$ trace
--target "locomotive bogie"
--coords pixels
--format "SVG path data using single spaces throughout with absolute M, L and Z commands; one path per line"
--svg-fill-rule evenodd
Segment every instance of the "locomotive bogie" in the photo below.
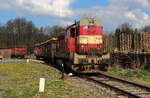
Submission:
M 108 58 L 110 58 L 110 55 L 109 54 L 105 54 L 100 56 L 94 55 L 80 55 L 75 53 L 74 56 L 74 58 L 72 68 L 74 71 L 81 73 L 88 73 L 86 72 L 90 73 L 93 72 L 91 73 L 96 72 L 98 72 L 103 70 L 107 70 L 106 66 L 107 67 L 108 67 L 107 65 L 108 61 L 107 63 L 103 61 L 110 59 Z
M 99 64 L 103 61 L 101 60 L 108 59 L 110 58 L 110 55 L 109 54 L 105 54 L 98 56 L 100 55 L 82 55 L 75 53 L 74 56 L 74 61 L 73 59 L 75 65 L 76 64 Z

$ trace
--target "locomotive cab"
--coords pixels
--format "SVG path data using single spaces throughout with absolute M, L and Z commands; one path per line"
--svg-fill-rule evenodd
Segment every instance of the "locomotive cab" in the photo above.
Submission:
M 78 35 L 78 26 L 77 26 L 74 24 L 73 26 L 68 28 L 67 31 L 67 43 L 69 51 L 70 52 L 76 52 L 77 50 L 77 40 L 76 42 Z

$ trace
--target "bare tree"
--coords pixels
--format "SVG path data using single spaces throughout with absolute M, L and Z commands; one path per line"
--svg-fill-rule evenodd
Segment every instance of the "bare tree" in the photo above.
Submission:
M 28 47 L 30 54 L 32 51 L 33 47 L 35 44 L 36 43 L 43 41 L 49 38 L 50 37 L 46 34 L 43 34 L 43 31 L 36 27 L 34 25 L 32 21 L 28 21 L 23 18 L 17 18 L 13 20 L 9 20 L 6 24 L 2 26 L 1 24 L 0 29 L 0 36 L 1 34 L 0 39 L 0 47 L 15 46 L 24 46 L 24 45 Z
M 130 34 L 134 32 L 133 28 L 131 27 L 133 26 L 128 23 L 124 23 L 122 24 L 117 28 L 115 33 L 118 34 L 123 33 Z
M 146 26 L 141 30 L 144 32 L 150 33 L 150 25 Z

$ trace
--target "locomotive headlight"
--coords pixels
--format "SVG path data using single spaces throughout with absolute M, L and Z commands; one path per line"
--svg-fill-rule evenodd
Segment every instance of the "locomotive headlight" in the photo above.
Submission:
M 84 47 L 84 45 L 81 45 L 82 50 Z
M 84 48 L 84 45 L 79 45 L 79 51 L 82 52 L 83 52 Z

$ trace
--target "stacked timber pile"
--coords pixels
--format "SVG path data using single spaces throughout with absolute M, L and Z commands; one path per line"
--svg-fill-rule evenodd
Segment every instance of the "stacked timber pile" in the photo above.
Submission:
M 133 44 L 133 48 L 134 52 L 136 52 L 140 50 L 140 40 L 139 42 L 140 38 L 139 34 L 134 34 L 134 40 L 133 38 L 134 43 Z
M 143 52 L 150 52 L 150 34 L 148 33 L 143 33 L 143 49 L 142 47 Z
M 148 53 L 150 53 L 150 32 L 148 35 L 148 45 L 147 43 L 148 47 Z
M 123 33 L 119 35 L 119 51 L 124 52 L 128 52 L 132 51 L 132 35 L 130 34 L 125 34 Z
M 11 50 L 9 49 L 7 49 L 3 48 L 5 49 L 0 49 L 0 54 L 1 58 L 8 59 L 12 58 L 11 57 Z
M 134 52 L 139 52 L 137 53 L 146 52 L 150 52 L 150 34 L 148 33 L 144 33 L 142 32 L 138 34 L 134 34 L 134 49 L 133 47 Z
M 126 53 L 129 52 L 143 53 L 144 52 L 150 52 L 150 33 L 146 33 L 142 32 L 141 33 L 131 34 L 125 34 L 123 33 L 119 35 L 119 39 L 118 42 L 119 40 L 118 47 L 119 51 L 122 52 Z

